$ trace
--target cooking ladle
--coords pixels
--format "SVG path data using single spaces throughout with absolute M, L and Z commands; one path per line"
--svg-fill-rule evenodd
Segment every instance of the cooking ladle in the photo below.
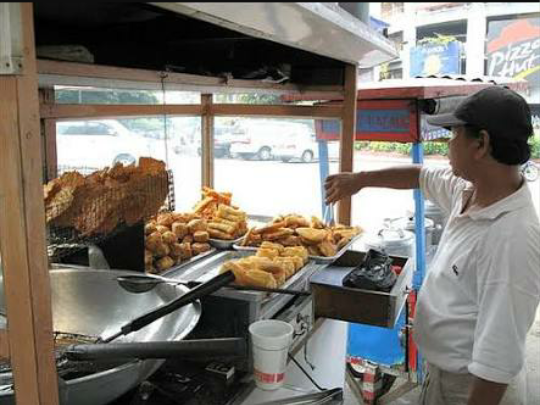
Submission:
M 128 275 L 116 277 L 119 285 L 127 291 L 134 293 L 143 293 L 149 291 L 154 288 L 159 284 L 184 285 L 190 288 L 194 288 L 202 283 L 194 281 L 181 281 L 164 277 Z M 257 291 L 295 295 L 300 296 L 309 296 L 311 293 L 304 291 L 290 290 L 284 289 L 244 286 L 228 285 L 222 288 L 249 291 Z

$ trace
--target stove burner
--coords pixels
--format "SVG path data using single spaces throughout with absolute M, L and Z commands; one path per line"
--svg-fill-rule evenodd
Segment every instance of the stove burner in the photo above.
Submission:
M 208 370 L 208 364 L 180 362 L 169 359 L 156 373 L 133 390 L 110 405 L 226 405 L 236 393 L 240 386 L 238 375 L 228 379 Z M 211 368 L 215 367 L 213 363 Z

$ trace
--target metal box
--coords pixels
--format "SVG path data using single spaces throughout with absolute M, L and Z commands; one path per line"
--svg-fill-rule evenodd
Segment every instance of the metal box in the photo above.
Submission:
M 349 250 L 339 259 L 331 265 L 313 275 L 310 281 L 313 298 L 315 316 L 341 320 L 351 322 L 389 328 L 393 328 L 403 308 L 412 283 L 413 271 L 412 261 L 405 257 L 391 256 L 394 264 L 402 267 L 402 271 L 398 277 L 395 284 L 389 293 L 344 287 L 343 282 L 344 277 L 358 265 L 364 258 L 365 252 Z

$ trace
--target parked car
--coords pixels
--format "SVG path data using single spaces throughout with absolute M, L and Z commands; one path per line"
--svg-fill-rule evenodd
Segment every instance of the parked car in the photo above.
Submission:
M 231 144 L 239 140 L 243 135 L 243 131 L 239 126 L 231 125 L 217 124 L 214 128 L 214 156 L 217 158 L 227 158 L 231 157 Z M 196 142 L 197 153 L 200 157 L 202 153 L 201 148 L 201 134 L 195 138 Z M 201 129 L 200 126 L 195 130 L 200 134 Z
M 161 144 L 159 140 L 146 139 L 140 135 L 130 132 L 124 125 L 112 119 L 104 120 L 58 122 L 57 127 L 57 149 L 59 165 L 68 166 L 75 166 L 102 167 L 114 165 L 118 162 L 125 164 L 135 163 L 140 156 L 151 156 L 161 160 L 165 158 L 164 148 L 160 148 Z
M 283 145 L 289 138 L 303 134 L 309 135 L 311 129 L 304 124 L 279 121 L 254 120 L 245 122 L 242 125 L 243 131 L 243 135 L 237 137 L 230 147 L 231 156 L 247 159 L 254 158 L 261 160 L 270 160 L 275 158 L 275 148 L 279 145 Z
M 281 142 L 274 146 L 273 151 L 274 157 L 284 162 L 297 161 L 308 163 L 319 159 L 319 145 L 316 139 L 315 134 L 309 131 L 301 131 L 292 133 L 281 139 Z M 339 159 L 339 143 L 335 141 L 327 142 L 329 160 L 335 160 Z

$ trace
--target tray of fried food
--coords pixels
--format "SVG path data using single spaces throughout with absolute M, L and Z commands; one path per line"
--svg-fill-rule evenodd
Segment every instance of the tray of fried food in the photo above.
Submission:
M 234 243 L 238 241 L 247 232 L 247 216 L 245 212 L 232 205 L 232 193 L 228 192 L 218 192 L 215 190 L 207 187 L 203 187 L 202 192 L 202 199 L 195 206 L 193 212 L 202 218 L 207 220 L 210 237 L 210 243 L 215 247 L 219 249 L 230 249 Z
M 264 242 L 257 250 L 254 255 L 244 257 L 240 259 L 230 260 L 224 263 L 220 270 L 220 274 L 231 270 L 235 275 L 236 279 L 235 284 L 243 286 L 248 286 L 270 288 L 286 288 L 294 282 L 299 273 L 307 263 L 309 259 L 307 250 L 303 246 L 287 247 L 269 242 Z
M 297 213 L 277 217 L 270 223 L 262 227 L 249 229 L 242 241 L 233 247 L 238 250 L 254 250 L 267 240 L 285 246 L 304 246 L 308 251 L 310 257 L 316 261 L 328 263 L 338 259 L 360 235 L 363 231 L 358 227 L 351 227 L 339 224 L 330 226 L 325 224 L 318 218 L 313 216 L 310 221 Z
M 207 256 L 216 251 L 209 243 L 210 236 L 208 230 L 208 224 L 205 220 L 192 213 L 163 212 L 148 221 L 145 225 L 145 270 L 149 273 L 165 274 L 182 266 Z

